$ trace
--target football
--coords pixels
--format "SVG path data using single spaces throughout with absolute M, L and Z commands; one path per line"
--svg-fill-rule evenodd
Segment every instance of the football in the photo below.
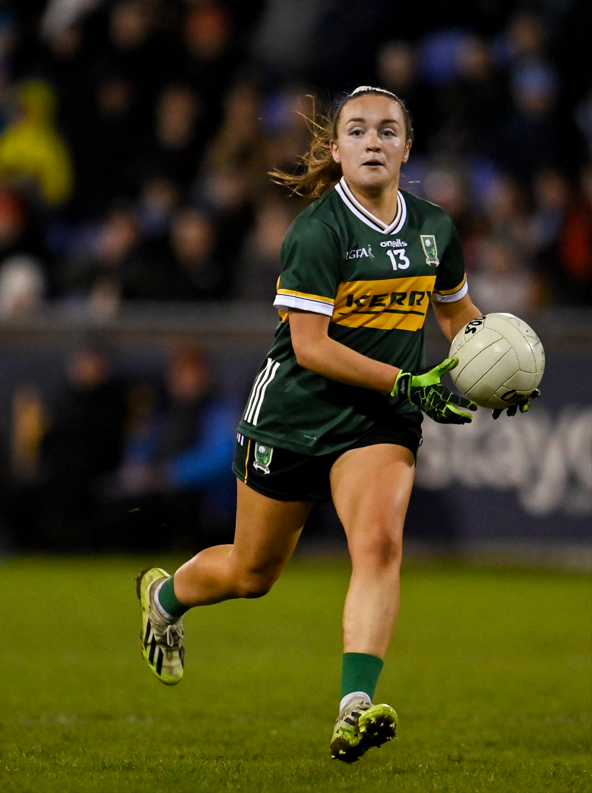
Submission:
M 460 364 L 449 373 L 456 388 L 465 396 L 481 407 L 492 409 L 503 409 L 519 402 L 537 387 L 542 379 L 545 363 L 545 355 L 541 341 L 529 325 L 515 316 L 505 313 L 491 313 L 471 321 L 458 332 L 452 342 L 449 356 L 458 358 Z

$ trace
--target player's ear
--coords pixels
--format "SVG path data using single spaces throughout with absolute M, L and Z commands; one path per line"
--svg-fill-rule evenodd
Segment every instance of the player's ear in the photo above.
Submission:
M 407 140 L 402 160 L 402 163 L 406 163 L 408 161 L 412 144 L 412 140 Z
M 332 157 L 335 162 L 340 163 L 340 154 L 338 145 L 336 141 L 330 140 L 329 144 L 330 150 Z

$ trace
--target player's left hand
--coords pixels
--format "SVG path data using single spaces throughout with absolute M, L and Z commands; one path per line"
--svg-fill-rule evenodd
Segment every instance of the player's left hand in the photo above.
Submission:
M 534 389 L 524 400 L 505 409 L 493 409 L 492 416 L 495 421 L 505 411 L 509 417 L 516 415 L 518 409 L 522 414 L 528 411 L 530 407 L 530 401 L 539 398 L 541 393 L 539 389 Z

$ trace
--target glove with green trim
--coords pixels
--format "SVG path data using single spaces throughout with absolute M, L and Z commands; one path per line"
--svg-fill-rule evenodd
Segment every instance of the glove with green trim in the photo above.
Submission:
M 530 401 L 539 398 L 541 393 L 539 389 L 534 389 L 530 394 L 521 401 L 505 409 L 493 409 L 492 416 L 495 421 L 504 411 L 511 417 L 516 415 L 518 408 L 522 414 L 528 411 L 530 407 Z
M 391 396 L 405 397 L 413 404 L 418 406 L 431 418 L 438 423 L 451 424 L 462 424 L 472 422 L 474 416 L 459 409 L 466 408 L 472 411 L 477 410 L 477 405 L 473 402 L 457 395 L 441 384 L 441 379 L 443 375 L 455 368 L 458 364 L 458 358 L 448 358 L 436 367 L 423 369 L 415 374 L 400 371 L 396 379 Z

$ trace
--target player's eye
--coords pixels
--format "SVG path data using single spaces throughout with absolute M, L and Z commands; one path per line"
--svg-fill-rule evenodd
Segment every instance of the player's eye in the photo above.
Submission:
M 359 128 L 355 128 L 351 130 L 349 134 L 355 136 L 359 136 L 363 135 L 363 130 Z
M 391 129 L 384 129 L 382 132 L 383 135 L 389 137 L 395 137 L 396 135 L 395 131 Z

